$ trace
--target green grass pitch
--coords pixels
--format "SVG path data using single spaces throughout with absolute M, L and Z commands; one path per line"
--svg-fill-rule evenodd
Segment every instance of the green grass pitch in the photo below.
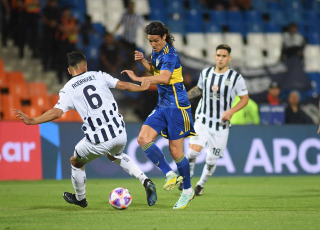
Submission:
M 180 196 L 180 191 L 176 188 L 172 191 L 164 191 L 162 187 L 164 183 L 164 178 L 153 179 L 157 186 L 158 201 L 155 206 L 149 207 L 146 201 L 144 188 L 137 179 L 103 179 L 99 180 L 87 178 L 87 199 L 89 204 L 87 208 L 83 208 L 66 203 L 62 197 L 64 191 L 73 192 L 73 188 L 70 180 L 16 181 L 0 181 L 0 229 L 85 229 L 137 229 L 141 230 L 148 229 L 156 230 L 167 229 L 247 229 L 320 229 L 320 178 L 316 176 L 293 176 L 289 177 L 212 177 L 207 183 L 203 195 L 195 198 L 184 210 L 172 210 L 173 206 Z M 109 205 L 108 198 L 110 191 L 117 187 L 127 187 L 133 196 L 132 205 L 126 210 L 116 210 Z M 191 181 L 195 185 L 197 177 Z

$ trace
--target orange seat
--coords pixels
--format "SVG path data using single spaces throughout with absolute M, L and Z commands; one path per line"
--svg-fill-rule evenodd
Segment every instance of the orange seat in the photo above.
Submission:
M 42 94 L 44 95 L 33 95 L 30 97 L 31 105 L 31 106 L 36 107 L 38 107 L 43 113 L 48 110 L 52 108 L 50 105 L 49 100 L 49 98 L 47 94 Z
M 51 108 L 53 108 L 55 106 L 59 99 L 59 94 L 53 94 L 49 95 L 49 103 Z
M 30 96 L 35 95 L 48 95 L 47 88 L 46 84 L 42 82 L 28 82 L 27 85 L 27 90 Z
M 22 72 L 6 72 L 5 74 L 6 78 L 6 82 L 8 86 L 9 90 L 9 94 L 13 94 L 23 99 L 27 98 L 28 97 L 27 86 Z
M 3 108 L 2 114 L 3 112 L 3 120 L 16 120 L 15 116 L 14 109 L 18 109 L 20 110 L 22 109 L 21 102 L 18 98 L 12 95 L 7 94 L 3 94 L 2 96 L 1 94 L 2 110 Z

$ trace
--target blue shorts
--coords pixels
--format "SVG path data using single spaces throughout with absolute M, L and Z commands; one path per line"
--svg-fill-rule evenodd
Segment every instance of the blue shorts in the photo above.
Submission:
M 170 140 L 176 140 L 182 138 L 196 135 L 193 125 L 193 121 L 191 112 L 191 108 L 186 109 L 172 108 L 166 108 L 157 106 L 151 113 L 146 120 L 144 124 L 149 126 L 155 130 L 159 134 Z

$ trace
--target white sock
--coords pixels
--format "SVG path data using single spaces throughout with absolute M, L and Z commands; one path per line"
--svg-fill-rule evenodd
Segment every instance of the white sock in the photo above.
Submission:
M 188 194 L 186 195 L 190 195 L 194 192 L 193 191 L 192 187 L 191 187 L 187 189 L 183 189 L 183 193 Z
M 197 185 L 201 185 L 199 186 L 204 187 L 205 184 L 209 178 L 210 177 L 211 177 L 214 172 L 216 168 L 216 164 L 212 165 L 205 164 L 203 170 L 200 180 L 197 183 Z
M 193 177 L 194 173 L 195 163 L 196 165 L 196 160 L 197 156 L 201 153 L 199 152 L 198 152 L 190 148 L 189 149 L 187 154 L 187 158 L 189 162 L 190 168 L 190 177 Z
M 77 168 L 72 165 L 71 166 L 71 178 L 73 186 L 75 190 L 76 197 L 79 201 L 85 198 L 85 194 L 86 178 L 85 168 L 84 167 L 80 168 Z
M 173 171 L 168 171 L 170 172 L 166 173 L 166 177 L 170 176 L 171 175 L 175 174 L 175 172 Z
M 132 176 L 138 179 L 142 184 L 143 186 L 144 180 L 148 178 L 142 171 L 133 161 L 129 156 L 129 155 L 122 153 L 121 155 L 115 156 L 113 157 L 118 158 L 114 161 L 113 162 L 119 165 L 127 172 Z

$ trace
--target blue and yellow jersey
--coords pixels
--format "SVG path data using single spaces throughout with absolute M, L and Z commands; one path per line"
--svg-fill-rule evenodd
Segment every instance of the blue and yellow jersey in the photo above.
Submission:
M 168 84 L 159 84 L 157 85 L 159 97 L 158 98 L 158 106 L 163 107 L 171 107 L 183 109 L 186 109 L 191 107 L 190 103 L 188 99 L 186 90 L 183 83 L 182 68 L 179 57 L 174 47 L 171 46 L 167 43 L 161 51 L 157 53 L 153 51 L 151 59 L 153 71 L 155 76 L 159 75 L 161 70 L 169 70 L 172 74 Z

